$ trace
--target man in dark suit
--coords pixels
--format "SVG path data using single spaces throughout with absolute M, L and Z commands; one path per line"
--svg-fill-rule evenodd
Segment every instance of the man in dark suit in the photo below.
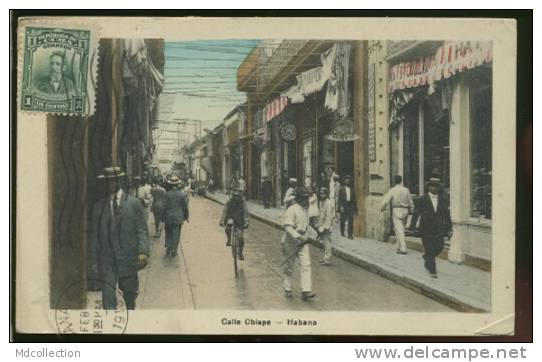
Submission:
M 157 177 L 154 182 L 151 189 L 151 193 L 153 202 L 151 207 L 151 211 L 153 212 L 155 227 L 156 237 L 159 237 L 161 233 L 160 227 L 160 223 L 164 221 L 164 217 L 163 213 L 165 201 L 165 195 L 166 191 L 161 185 L 161 177 Z
M 353 216 L 358 213 L 357 205 L 356 196 L 354 189 L 352 186 L 352 180 L 351 176 L 347 175 L 344 178 L 344 186 L 340 188 L 338 196 L 338 202 L 340 217 L 340 227 L 341 235 L 345 237 L 345 224 L 348 223 L 347 237 L 350 239 L 353 239 Z
M 63 95 L 68 98 L 76 96 L 76 88 L 72 80 L 65 76 L 66 67 L 64 51 L 54 51 L 49 58 L 49 74 L 38 79 L 37 81 L 36 88 L 40 91 L 48 94 L 59 95 Z
M 272 183 L 268 176 L 264 176 L 262 182 L 262 196 L 264 208 L 267 209 L 270 207 L 272 196 L 273 191 L 272 188 Z
M 172 176 L 167 181 L 171 188 L 165 193 L 165 207 L 164 211 L 165 221 L 165 239 L 166 255 L 171 256 L 176 256 L 181 234 L 182 225 L 184 221 L 188 222 L 189 218 L 188 203 L 186 194 L 178 188 L 182 181 L 176 176 Z
M 445 199 L 441 192 L 440 179 L 436 178 L 430 178 L 426 185 L 429 191 L 420 198 L 417 206 L 420 217 L 420 232 L 422 239 L 423 246 L 425 250 L 424 259 L 425 261 L 424 266 L 433 278 L 437 278 L 436 263 L 435 258 L 442 252 L 444 244 L 444 236 L 451 238 L 453 233 L 448 200 Z
M 117 309 L 116 291 L 117 285 L 122 292 L 127 309 L 135 309 L 135 303 L 138 293 L 139 284 L 137 272 L 147 265 L 149 253 L 149 234 L 143 208 L 140 201 L 129 195 L 121 188 L 121 180 L 125 175 L 119 167 L 108 167 L 98 178 L 108 182 L 108 195 L 96 203 L 93 208 L 89 233 L 89 252 L 91 268 L 100 275 L 102 284 L 102 301 L 104 309 Z

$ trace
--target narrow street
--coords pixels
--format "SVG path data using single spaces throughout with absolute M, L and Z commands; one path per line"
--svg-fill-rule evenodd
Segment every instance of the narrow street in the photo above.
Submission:
M 335 258 L 331 267 L 322 267 L 318 263 L 322 256 L 322 250 L 311 246 L 314 300 L 307 302 L 301 301 L 298 286 L 294 285 L 294 298 L 290 299 L 283 297 L 280 266 L 282 259 L 280 244 L 281 231 L 259 221 L 252 219 L 246 235 L 245 261 L 240 262 L 239 277 L 235 279 L 230 249 L 225 246 L 225 233 L 218 225 L 222 206 L 210 200 L 201 197 L 190 199 L 190 222 L 184 224 L 181 237 L 182 250 L 177 257 L 165 257 L 164 231 L 158 239 L 154 237 L 154 227 L 151 216 L 149 227 L 151 238 L 151 255 L 149 267 L 139 273 L 141 293 L 137 301 L 139 309 L 221 309 L 296 310 L 400 311 L 452 311 L 444 305 L 343 260 Z M 294 268 L 294 280 L 298 281 L 298 270 Z

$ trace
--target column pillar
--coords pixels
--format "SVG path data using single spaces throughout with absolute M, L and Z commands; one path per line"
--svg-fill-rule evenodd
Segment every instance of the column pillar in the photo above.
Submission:
M 468 105 L 469 95 L 465 80 L 462 76 L 458 81 L 453 84 L 452 98 L 450 114 L 450 207 L 452 221 L 454 225 L 454 234 L 450 242 L 450 248 L 448 254 L 448 261 L 456 263 L 463 263 L 465 253 L 464 246 L 464 242 L 468 236 L 465 229 L 461 226 L 462 222 L 468 219 L 470 207 L 469 194 L 470 155 L 469 154 L 469 114 Z
M 369 180 L 367 155 L 368 151 L 367 142 L 367 135 L 365 94 L 367 59 L 367 41 L 355 41 L 353 45 L 353 50 L 352 54 L 353 60 L 352 64 L 354 68 L 352 89 L 353 93 L 353 112 L 354 132 L 360 137 L 354 143 L 354 178 L 358 209 L 358 214 L 354 221 L 354 235 L 358 237 L 366 235 L 366 218 L 365 201 L 368 194 L 368 186 Z

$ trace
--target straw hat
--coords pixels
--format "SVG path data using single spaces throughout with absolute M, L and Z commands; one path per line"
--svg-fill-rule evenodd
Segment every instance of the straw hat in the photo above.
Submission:
M 177 185 L 181 183 L 181 181 L 178 176 L 172 175 L 168 180 L 167 178 L 167 183 L 173 185 Z
M 431 177 L 426 183 L 426 186 L 435 186 L 440 187 L 441 185 L 441 180 L 439 178 L 435 177 Z

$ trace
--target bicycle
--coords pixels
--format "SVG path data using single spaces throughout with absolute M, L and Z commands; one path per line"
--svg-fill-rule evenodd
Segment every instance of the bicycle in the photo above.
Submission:
M 229 219 L 226 227 L 232 228 L 231 229 L 230 239 L 231 243 L 231 248 L 233 260 L 234 270 L 235 276 L 237 279 L 238 275 L 238 272 L 237 261 L 239 245 L 238 236 L 238 231 L 234 224 L 233 219 Z

